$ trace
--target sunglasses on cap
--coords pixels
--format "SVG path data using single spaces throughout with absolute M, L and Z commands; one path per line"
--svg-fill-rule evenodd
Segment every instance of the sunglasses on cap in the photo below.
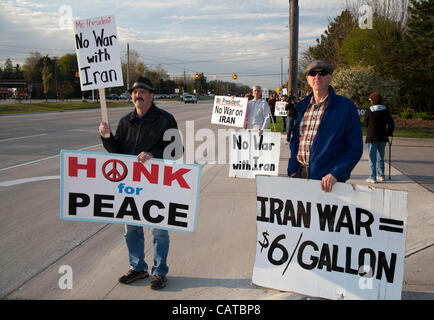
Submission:
M 314 72 L 313 70 L 308 72 L 308 76 L 310 76 L 315 77 L 318 73 L 321 76 L 325 76 L 329 74 L 330 74 L 330 72 L 325 70 L 315 71 Z

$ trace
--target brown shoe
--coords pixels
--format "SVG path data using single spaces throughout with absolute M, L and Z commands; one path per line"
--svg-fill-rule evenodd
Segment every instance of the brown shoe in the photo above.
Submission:
M 163 275 L 154 274 L 152 277 L 151 284 L 151 289 L 156 290 L 157 290 L 161 289 L 165 287 L 167 282 L 167 277 Z
M 140 271 L 137 271 L 130 269 L 126 274 L 121 277 L 120 277 L 118 281 L 123 284 L 129 284 L 137 280 L 142 279 L 149 277 L 149 275 L 148 271 L 144 270 Z

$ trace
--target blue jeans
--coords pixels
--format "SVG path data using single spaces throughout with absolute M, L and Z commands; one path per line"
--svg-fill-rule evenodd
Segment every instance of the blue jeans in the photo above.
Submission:
M 125 225 L 125 238 L 129 254 L 129 262 L 132 269 L 137 271 L 148 270 L 148 266 L 144 259 L 145 254 L 144 251 L 144 244 L 145 246 L 143 227 L 131 225 Z M 151 271 L 151 274 L 165 275 L 168 273 L 167 258 L 170 243 L 168 231 L 166 230 L 151 228 L 150 230 L 153 236 L 154 264 Z
M 376 142 L 374 143 L 369 143 L 368 142 L 367 147 L 369 158 L 370 174 L 370 178 L 374 180 L 378 177 L 382 177 L 383 178 L 385 177 L 384 170 L 384 158 L 385 152 L 386 142 Z
M 283 131 L 285 131 L 286 133 L 287 121 L 287 117 L 282 117 L 283 127 Z
M 292 133 L 293 128 L 295 124 L 296 118 L 291 117 L 287 117 L 287 128 L 286 126 L 287 132 L 287 139 L 286 137 L 287 142 L 290 142 L 290 138 Z

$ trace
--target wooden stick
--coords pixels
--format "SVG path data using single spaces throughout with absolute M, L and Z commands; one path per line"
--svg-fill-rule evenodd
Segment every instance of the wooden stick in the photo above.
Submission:
M 101 109 L 102 121 L 108 124 L 109 124 L 107 108 L 105 92 L 105 89 L 103 88 L 99 88 L 99 93 Z M 110 133 L 104 135 L 105 139 L 106 138 L 110 137 Z

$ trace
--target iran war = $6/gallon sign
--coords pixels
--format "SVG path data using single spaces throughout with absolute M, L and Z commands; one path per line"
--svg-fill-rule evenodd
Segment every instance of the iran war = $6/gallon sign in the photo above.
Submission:
M 320 181 L 278 177 L 256 176 L 258 205 L 257 226 L 257 246 L 253 278 L 254 283 L 262 286 L 332 299 L 337 297 L 351 299 L 395 299 L 400 298 L 402 288 L 407 212 L 407 193 L 359 186 L 354 189 L 349 185 L 337 182 L 332 193 L 326 193 L 321 190 Z M 366 285 L 365 280 L 369 280 L 369 286 Z
M 137 156 L 66 150 L 61 151 L 61 218 L 65 220 L 76 220 L 132 224 L 184 232 L 194 232 L 196 223 L 201 166 L 174 162 L 157 159 L 151 159 L 144 164 L 137 161 Z

